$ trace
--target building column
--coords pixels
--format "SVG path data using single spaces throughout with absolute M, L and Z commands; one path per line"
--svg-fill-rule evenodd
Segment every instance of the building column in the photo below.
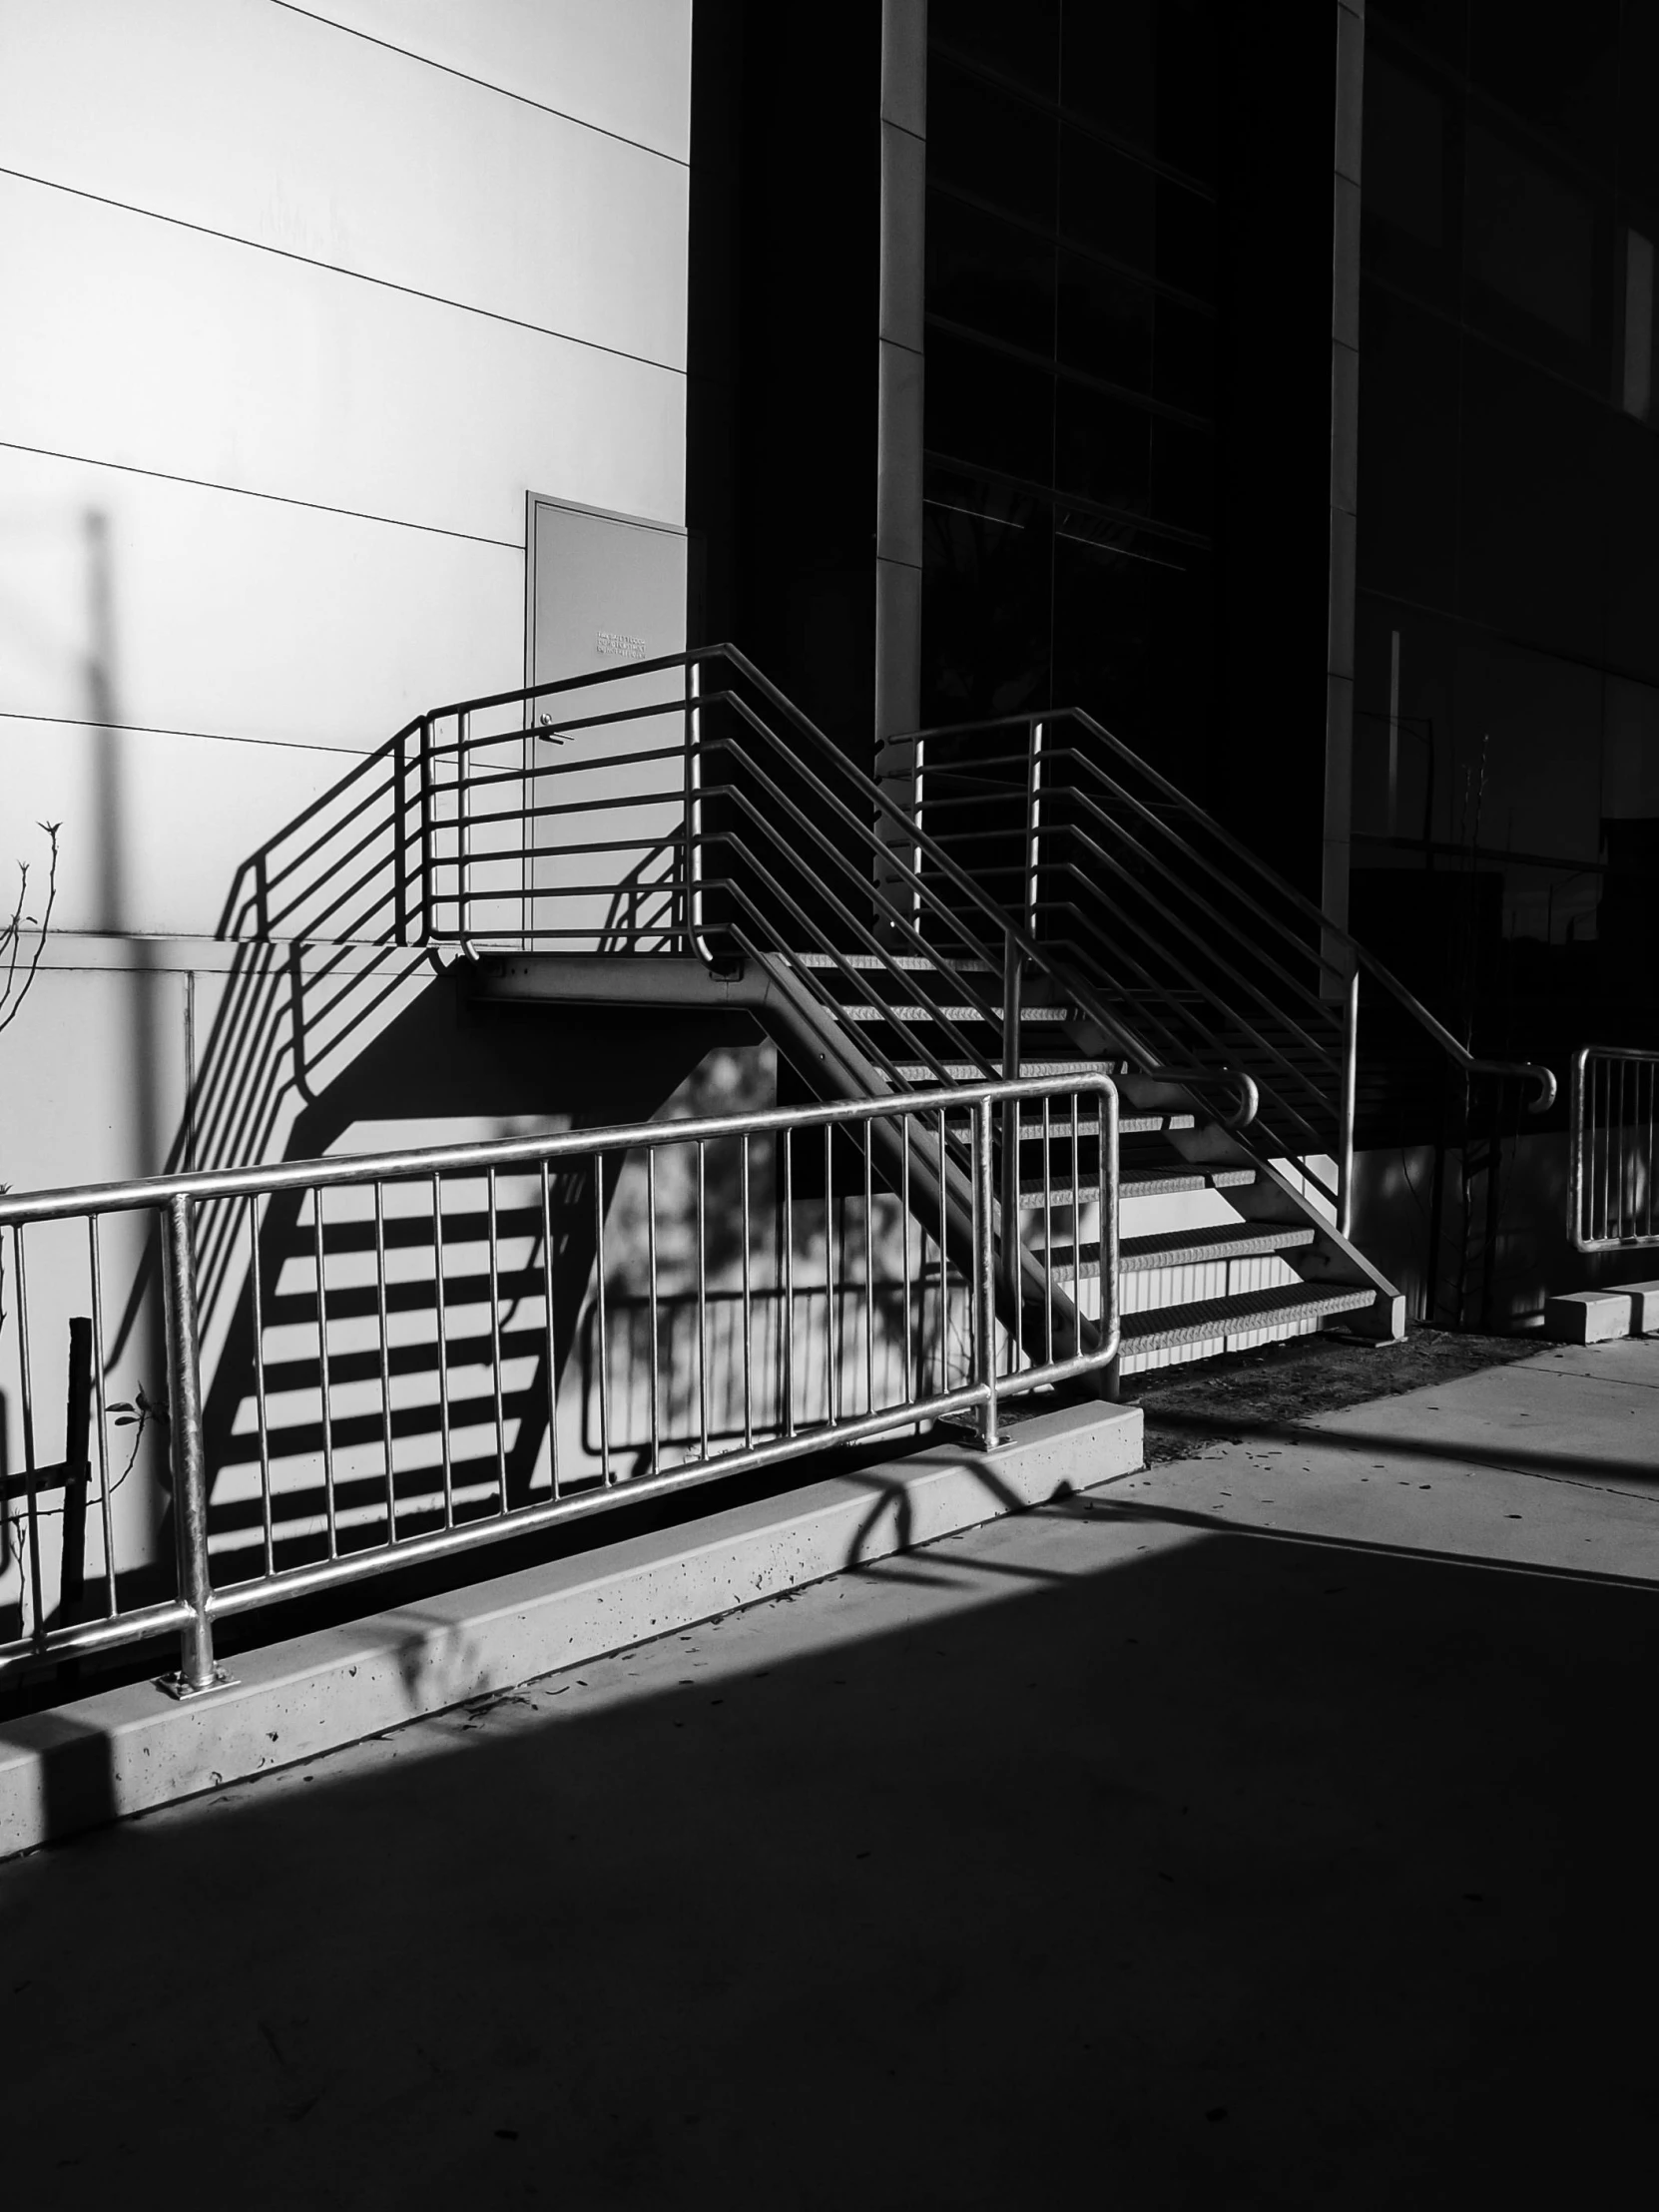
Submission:
M 1361 170 L 1366 0 L 1337 0 L 1333 237 L 1333 273 L 1327 714 L 1322 902 L 1325 913 L 1340 927 L 1348 924 L 1351 853 L 1354 716 L 1361 221 Z
M 919 720 L 920 674 L 919 650 L 922 517 L 923 352 L 926 47 L 926 0 L 882 0 L 878 376 L 875 739 L 914 731 Z

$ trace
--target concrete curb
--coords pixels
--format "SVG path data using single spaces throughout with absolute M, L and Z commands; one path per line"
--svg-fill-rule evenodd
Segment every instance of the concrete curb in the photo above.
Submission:
M 1545 1304 L 1546 1336 L 1557 1342 L 1594 1345 L 1659 1331 L 1659 1281 L 1551 1297 Z
M 1143 1462 L 1140 1408 L 1096 1405 L 1056 1409 L 1023 1422 L 991 1457 L 948 1444 L 693 1522 L 465 1588 L 236 1657 L 237 1685 L 196 1702 L 177 1703 L 149 1684 L 132 1685 L 0 1725 L 0 1858 L 334 1749 L 352 1741 L 903 1550 L 1131 1471 Z

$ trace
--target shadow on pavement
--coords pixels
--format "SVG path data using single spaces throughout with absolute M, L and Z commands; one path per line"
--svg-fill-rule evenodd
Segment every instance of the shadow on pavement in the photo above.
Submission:
M 556 2199 L 567 2206 L 1048 2206 L 1077 2197 L 1129 2206 L 1481 2204 L 1570 2182 L 1576 2201 L 1605 2202 L 1647 2144 L 1658 1945 L 1648 1864 L 1656 1805 L 1649 1746 L 1659 1594 L 1227 1533 L 1154 1540 L 1129 1561 L 948 1610 L 938 1593 L 892 1592 L 905 1627 L 813 1650 L 815 1592 L 564 1678 L 450 1729 L 453 1751 L 340 1769 L 143 1821 L 0 1870 L 0 2015 L 8 2068 L 8 2179 L 19 2198 L 75 2207 L 209 2173 L 244 2206 L 430 2206 Z M 590 1710 L 602 1672 L 641 1691 Z

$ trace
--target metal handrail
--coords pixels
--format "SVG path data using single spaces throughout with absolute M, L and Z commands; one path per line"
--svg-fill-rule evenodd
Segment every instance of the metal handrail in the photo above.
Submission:
M 1356 967 L 1364 970 L 1388 992 L 1449 1059 L 1466 1073 L 1531 1082 L 1539 1093 L 1528 1110 L 1541 1114 L 1555 1102 L 1558 1086 L 1553 1070 L 1539 1063 L 1475 1056 L 1381 960 L 1188 797 L 1084 710 L 1069 707 L 1002 717 L 989 722 L 946 725 L 886 741 L 886 750 L 1006 728 L 1032 729 L 1069 721 L 1086 731 L 1162 793 L 1177 814 L 1191 820 L 1319 928 L 1323 941 L 1340 945 L 1349 957 L 1340 963 L 1310 946 L 1302 945 L 1336 981 L 1344 983 Z M 1057 796 L 1049 773 L 1056 759 L 1076 763 L 1104 784 L 1109 782 L 1096 763 L 1076 748 L 1057 749 L 1050 742 L 1043 751 L 1045 801 Z M 1259 921 L 1294 943 L 1294 936 L 1247 890 L 1236 883 L 1229 886 Z M 1123 840 L 1150 859 L 1152 855 L 1116 824 Z M 1128 794 L 1121 796 L 1148 816 L 1150 811 Z
M 1571 1075 L 1568 1230 L 1575 1249 L 1586 1253 L 1659 1247 L 1655 1185 L 1659 1164 L 1659 1050 L 1585 1045 L 1574 1054 Z
M 822 860 L 819 895 L 834 870 L 846 871 L 846 855 L 751 752 L 740 753 L 731 738 L 703 738 L 702 717 L 727 709 L 830 814 L 844 834 L 876 864 L 889 849 L 878 832 L 882 822 L 914 842 L 915 826 L 887 792 L 853 763 L 735 647 L 724 645 L 490 695 L 430 711 L 418 724 L 422 788 L 441 775 L 440 763 L 456 763 L 456 789 L 468 795 L 505 791 L 524 779 L 516 768 L 478 770 L 470 758 L 504 738 L 471 734 L 478 718 L 504 707 L 516 709 L 537 738 L 548 741 L 672 714 L 686 717 L 686 815 L 684 834 L 688 904 L 705 903 L 713 890 L 736 896 L 740 872 L 761 867 L 759 853 L 730 830 L 704 830 L 701 812 L 715 800 L 747 810 L 750 827 L 765 830 L 737 780 L 714 786 L 706 765 L 725 753 L 794 823 Z M 1016 926 L 1021 959 L 1053 983 L 1127 1060 L 1176 1082 L 1225 1086 L 1234 1103 L 1213 1110 L 1226 1127 L 1243 1127 L 1256 1095 L 1239 1069 L 1195 1065 L 1189 1054 L 1177 1075 L 1099 996 L 1085 975 Z M 973 958 L 996 970 L 1010 917 L 949 853 L 924 836 L 921 845 L 950 899 L 928 890 L 929 915 Z M 468 911 L 477 899 L 465 888 L 473 858 L 465 849 L 439 865 L 459 867 L 458 888 L 446 894 L 432 889 L 431 833 L 422 828 L 424 941 L 456 941 L 472 952 L 504 940 L 479 936 Z M 535 714 L 538 702 L 679 670 L 689 672 L 685 700 L 550 719 Z M 856 899 L 877 911 L 886 944 L 864 931 L 862 950 L 929 950 L 908 913 L 882 891 L 873 868 L 856 879 Z M 630 800 L 529 802 L 511 814 L 477 818 L 488 822 L 558 820 L 630 806 L 651 807 L 672 795 L 645 791 Z M 799 744 L 786 747 L 769 723 L 734 686 L 710 692 L 699 680 L 708 664 L 723 664 L 784 716 Z M 832 1004 L 758 910 L 751 909 L 772 956 L 786 961 L 826 1007 Z M 962 1060 L 994 1073 L 995 1060 L 940 1019 L 939 1030 Z M 568 764 L 552 761 L 524 773 L 551 780 L 605 766 L 607 757 L 586 756 Z M 665 746 L 616 754 L 611 765 L 677 761 L 681 750 Z M 567 854 L 635 849 L 628 839 L 564 845 Z M 556 940 L 558 931 L 508 932 L 506 944 Z M 734 864 L 722 875 L 710 871 L 710 855 L 725 850 Z M 991 1012 L 970 987 L 960 987 L 981 1019 Z M 702 930 L 688 930 L 688 948 L 708 954 Z M 457 726 L 454 742 L 442 743 L 434 733 L 449 720 Z M 610 888 L 596 883 L 563 885 L 565 895 Z M 986 925 L 977 937 L 965 925 L 963 908 Z M 857 929 L 845 899 L 836 914 L 844 927 Z M 820 932 L 818 950 L 836 950 Z M 449 926 L 438 911 L 450 908 L 455 917 Z
M 953 1415 L 974 1415 L 982 1449 L 1000 1442 L 999 1406 L 1012 1395 L 1108 1368 L 1119 1352 L 1117 1089 L 1109 1075 L 1085 1064 L 1063 1077 L 1022 1077 L 851 1100 L 91 1185 L 0 1197 L 0 1255 L 8 1229 L 24 1455 L 21 1485 L 32 1581 L 32 1633 L 0 1648 L 0 1671 L 181 1630 L 182 1667 L 167 1687 L 191 1697 L 222 1685 L 213 1628 L 221 1618 L 636 1500 Z M 100 1229 L 112 1216 L 150 1213 L 161 1224 L 177 1595 L 156 1603 L 124 1602 L 112 1521 Z M 65 1222 L 84 1224 L 97 1499 L 104 1537 L 104 1618 L 47 1625 L 41 1569 L 41 1490 L 65 1470 L 45 1465 L 37 1446 L 28 1260 L 30 1231 Z M 212 1478 L 203 1408 L 196 1245 L 208 1209 L 230 1206 L 249 1243 L 247 1330 L 260 1483 L 261 1571 L 229 1584 L 216 1582 L 210 1536 Z M 1018 1283 L 1019 1217 L 997 1209 L 993 1189 L 994 1121 L 1000 1112 L 1008 1139 L 1046 1137 L 1057 1108 L 1073 1144 L 1070 1217 L 1098 1210 L 1102 1300 L 1098 1324 L 1071 1328 L 1059 1292 L 1044 1290 L 1038 1316 Z M 327 1557 L 291 1565 L 278 1559 L 271 1399 L 295 1382 L 267 1363 L 267 1331 L 295 1327 L 282 1274 L 308 1198 L 313 1342 Z M 606 1326 L 608 1197 L 627 1158 L 642 1162 L 648 1198 L 645 1242 L 650 1340 L 648 1472 L 622 1479 Z M 554 1226 L 587 1209 L 599 1345 L 600 1463 L 572 1475 L 558 1442 Z M 835 1280 L 834 1239 L 824 1240 L 825 1401 L 822 1418 L 798 1417 L 797 1304 L 815 1288 L 798 1280 L 794 1161 L 821 1136 L 825 1208 L 836 1193 L 862 1207 L 863 1272 Z M 705 1200 L 711 1146 L 738 1146 L 743 1397 L 742 1440 L 724 1448 L 712 1422 L 707 1321 L 711 1288 Z M 412 1499 L 395 1444 L 394 1377 L 408 1373 L 408 1338 L 393 1343 L 387 1317 L 412 1278 L 388 1269 L 388 1251 L 431 1253 L 430 1298 L 441 1408 L 442 1507 L 428 1484 Z M 508 1448 L 503 1306 L 539 1302 L 550 1489 L 538 1500 L 510 1494 Z M 663 1463 L 660 1322 L 676 1299 L 696 1301 L 698 1445 L 674 1466 Z M 685 1150 L 695 1191 L 695 1267 L 689 1289 L 675 1292 L 659 1247 L 659 1158 Z M 466 1518 L 452 1433 L 458 1405 L 493 1432 L 485 1510 Z M 759 1413 L 752 1368 L 753 1310 L 775 1297 L 780 1315 L 781 1408 Z M 757 1282 L 753 1170 L 756 1140 L 773 1140 L 777 1283 Z M 381 1540 L 357 1551 L 341 1545 L 350 1485 L 373 1492 Z M 972 1350 L 966 1379 L 951 1379 L 944 1323 L 959 1292 Z M 859 1365 L 838 1310 L 850 1298 L 863 1331 L 863 1409 L 846 1410 L 844 1381 Z M 324 1222 L 324 1194 L 349 1187 L 372 1194 L 372 1217 Z M 341 1413 L 334 1394 L 352 1379 L 378 1381 L 379 1416 Z M 901 1385 L 877 1404 L 876 1337 L 901 1357 Z M 896 1272 L 877 1272 L 876 1197 L 900 1250 Z M 455 1366 L 488 1369 L 489 1392 L 451 1401 Z M 333 1347 L 329 1330 L 354 1316 L 374 1338 L 369 1351 Z M 931 1297 L 939 1322 L 934 1353 L 913 1343 L 912 1322 Z M 998 1347 L 997 1302 L 1008 1279 L 1025 1305 Z M 1081 1167 L 1076 1134 L 1087 1111 L 1099 1116 L 1096 1165 Z M 375 1467 L 347 1475 L 339 1461 L 377 1429 Z M 372 1255 L 372 1282 L 340 1284 L 341 1256 Z M 527 1261 L 502 1258 L 520 1215 L 531 1221 Z M 454 1181 L 483 1186 L 482 1212 L 458 1214 Z M 400 1536 L 398 1515 L 441 1518 L 441 1527 Z M 880 1298 L 902 1306 L 902 1337 L 877 1317 Z M 462 1301 L 489 1314 L 460 1339 Z M 1041 1249 L 1053 1245 L 1053 1202 L 1044 1197 Z

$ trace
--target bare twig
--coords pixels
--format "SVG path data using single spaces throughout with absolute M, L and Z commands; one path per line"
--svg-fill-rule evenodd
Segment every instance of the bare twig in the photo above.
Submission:
M 59 823 L 43 823 L 38 825 L 50 840 L 48 888 L 44 908 L 38 919 L 25 913 L 30 869 L 27 862 L 19 861 L 19 888 L 13 912 L 0 930 L 0 959 L 6 966 L 5 980 L 0 989 L 0 1034 L 15 1020 L 36 977 L 43 952 L 55 900 L 59 853 Z M 33 952 L 19 984 L 18 969 L 25 927 L 37 931 Z

